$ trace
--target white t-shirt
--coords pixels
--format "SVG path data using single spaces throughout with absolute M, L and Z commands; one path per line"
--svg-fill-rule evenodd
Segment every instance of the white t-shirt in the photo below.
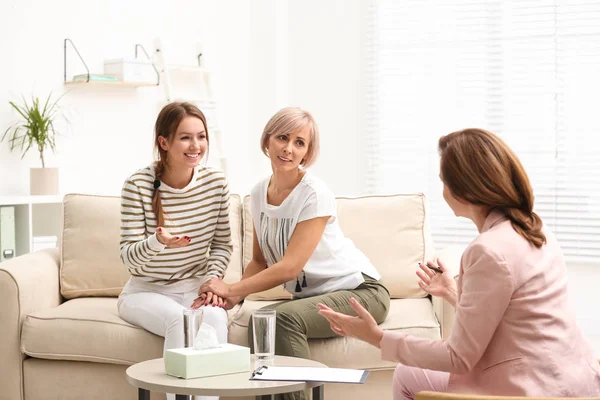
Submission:
M 251 191 L 251 208 L 254 225 L 262 252 L 268 267 L 282 260 L 289 242 L 298 223 L 319 217 L 330 216 L 320 242 L 297 278 L 284 284 L 285 289 L 296 297 L 304 298 L 323 294 L 338 290 L 354 289 L 364 281 L 363 273 L 379 281 L 380 275 L 365 255 L 355 247 L 352 241 L 345 237 L 338 224 L 336 202 L 335 197 L 324 182 L 307 172 L 299 183 L 279 206 L 274 206 L 267 203 L 267 190 L 270 178 L 261 181 Z

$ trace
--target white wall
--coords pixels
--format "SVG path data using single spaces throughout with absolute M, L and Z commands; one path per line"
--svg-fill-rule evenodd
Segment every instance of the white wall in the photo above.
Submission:
M 317 121 L 321 134 L 321 156 L 312 169 L 314 173 L 323 178 L 337 195 L 358 195 L 364 192 L 365 168 L 366 159 L 363 154 L 365 142 L 364 135 L 366 125 L 365 110 L 365 46 L 364 41 L 367 2 L 359 0 L 330 0 L 325 2 L 318 0 L 253 0 L 250 15 L 250 41 L 253 45 L 249 63 L 249 91 L 248 95 L 249 119 L 249 160 L 258 179 L 270 173 L 268 161 L 259 150 L 259 140 L 263 127 L 276 110 L 286 106 L 299 106 L 311 112 Z
M 2 60 L 0 68 L 0 123 L 1 133 L 17 116 L 8 106 L 8 100 L 19 100 L 21 96 L 45 96 L 51 91 L 58 96 L 67 88 L 63 83 L 63 38 L 72 38 L 92 72 L 102 73 L 104 59 L 133 57 L 135 44 L 140 43 L 152 53 L 154 37 L 160 36 L 172 63 L 195 63 L 196 42 L 202 42 L 207 67 L 216 71 L 215 85 L 220 107 L 219 114 L 229 158 L 228 173 L 232 192 L 247 193 L 255 181 L 269 173 L 269 164 L 260 151 L 258 143 L 261 131 L 270 116 L 285 105 L 298 105 L 313 112 L 322 130 L 322 156 L 314 170 L 326 180 L 338 195 L 361 194 L 363 178 L 360 135 L 364 129 L 363 74 L 361 33 L 364 27 L 361 1 L 240 0 L 224 2 L 216 1 L 181 0 L 167 3 L 159 0 L 122 2 L 111 0 L 102 3 L 71 0 L 48 2 L 41 0 L 4 0 L 0 5 L 0 37 Z M 144 87 L 135 89 L 80 86 L 71 88 L 61 102 L 72 123 L 59 136 L 57 153 L 46 155 L 47 165 L 60 168 L 61 192 L 118 194 L 124 178 L 152 160 L 152 127 L 164 94 L 161 87 Z M 9 152 L 7 143 L 0 143 L 0 195 L 28 194 L 28 168 L 40 166 L 37 152 L 33 149 L 21 161 L 19 152 Z M 70 48 L 68 52 L 68 74 L 84 72 Z
M 360 195 L 364 190 L 366 160 L 364 156 L 366 124 L 365 77 L 366 59 L 364 38 L 366 29 L 367 1 L 351 0 L 306 0 L 302 1 L 291 1 L 289 5 L 289 49 L 290 103 L 304 107 L 313 113 L 320 127 L 321 139 L 321 158 L 312 169 L 327 182 L 337 195 Z

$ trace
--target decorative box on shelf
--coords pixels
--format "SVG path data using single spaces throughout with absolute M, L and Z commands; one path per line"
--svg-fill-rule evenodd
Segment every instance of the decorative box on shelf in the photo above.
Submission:
M 104 60 L 104 75 L 111 75 L 116 77 L 118 81 L 132 83 L 142 83 L 155 82 L 157 78 L 156 73 L 151 62 L 147 60 L 141 60 L 135 59 L 131 60 L 121 59 Z

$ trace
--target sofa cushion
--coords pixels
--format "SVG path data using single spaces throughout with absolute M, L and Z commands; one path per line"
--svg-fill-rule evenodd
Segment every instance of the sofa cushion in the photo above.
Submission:
M 68 299 L 93 296 L 118 296 L 130 276 L 126 266 L 121 262 L 119 250 L 120 230 L 120 197 L 73 194 L 64 197 L 63 227 L 61 241 L 60 287 L 62 296 Z M 241 247 L 241 201 L 239 196 L 233 194 L 230 199 L 230 218 L 234 251 L 224 279 L 229 282 L 234 282 L 240 279 L 242 254 Z
M 241 279 L 243 267 L 242 262 L 242 213 L 241 196 L 233 194 L 230 195 L 229 214 L 233 248 L 229 264 L 224 277 L 224 281 L 228 283 L 233 283 L 238 281 Z
M 117 297 L 89 297 L 70 300 L 55 308 L 39 310 L 27 316 L 23 324 L 21 336 L 21 351 L 32 357 L 46 359 L 83 361 L 128 365 L 149 359 L 162 357 L 163 349 L 163 338 L 122 320 L 117 311 Z M 230 325 L 240 306 L 236 306 L 233 310 L 228 311 Z
M 118 197 L 97 196 L 74 194 L 69 194 L 64 197 L 63 206 L 63 225 L 61 241 L 61 250 L 60 287 L 62 296 L 68 299 L 83 296 L 117 296 L 121 291 L 124 284 L 129 278 L 128 270 L 122 263 L 119 257 L 120 219 L 120 201 Z
M 410 194 L 406 195 L 372 196 L 356 198 L 338 198 L 337 202 L 340 227 L 346 236 L 352 239 L 356 246 L 364 252 L 378 270 L 382 277 L 381 281 L 389 291 L 392 298 L 414 298 L 427 296 L 425 292 L 418 286 L 418 278 L 416 274 L 418 263 L 430 259 L 434 253 L 433 243 L 430 231 L 425 196 L 421 194 Z
M 427 294 L 418 286 L 416 272 L 418 268 L 418 262 L 430 259 L 434 252 L 428 221 L 425 196 L 421 194 L 409 195 L 370 196 L 355 198 L 337 198 L 339 224 L 344 234 L 354 242 L 356 246 L 366 254 L 382 276 L 382 282 L 388 289 L 392 298 L 414 298 L 423 297 Z M 244 241 L 243 258 L 245 267 L 252 257 L 253 224 L 250 208 L 250 196 L 246 196 L 243 203 L 244 215 Z M 270 290 L 248 296 L 249 300 L 273 300 L 292 297 L 279 286 Z
M 309 344 L 311 359 L 324 363 L 330 367 L 345 368 L 370 369 L 395 368 L 396 363 L 381 360 L 380 350 L 366 343 L 352 337 L 337 337 L 328 339 L 310 339 Z M 434 339 L 440 339 L 440 329 L 439 324 L 434 314 L 432 304 L 429 298 L 417 298 L 413 299 L 391 299 L 389 314 L 385 321 L 380 325 L 383 329 L 407 333 L 423 338 Z M 245 300 L 240 309 L 233 318 L 229 329 L 229 342 L 244 346 L 248 346 L 247 332 L 249 320 L 253 310 L 258 309 L 277 302 L 278 301 L 259 301 Z

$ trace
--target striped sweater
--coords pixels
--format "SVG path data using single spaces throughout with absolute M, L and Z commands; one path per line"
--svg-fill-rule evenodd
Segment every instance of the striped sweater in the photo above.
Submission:
M 197 167 L 189 184 L 183 189 L 171 188 L 163 182 L 159 188 L 165 219 L 164 227 L 171 235 L 188 236 L 192 239 L 188 246 L 177 248 L 168 248 L 159 242 L 156 235 L 157 219 L 152 209 L 153 185 L 155 178 L 153 166 L 149 166 L 136 172 L 126 180 L 122 188 L 121 205 L 121 230 L 120 253 L 122 261 L 128 268 L 134 280 L 140 280 L 146 283 L 177 287 L 194 278 L 223 277 L 233 251 L 229 218 L 229 194 L 226 180 L 222 172 L 202 166 Z

